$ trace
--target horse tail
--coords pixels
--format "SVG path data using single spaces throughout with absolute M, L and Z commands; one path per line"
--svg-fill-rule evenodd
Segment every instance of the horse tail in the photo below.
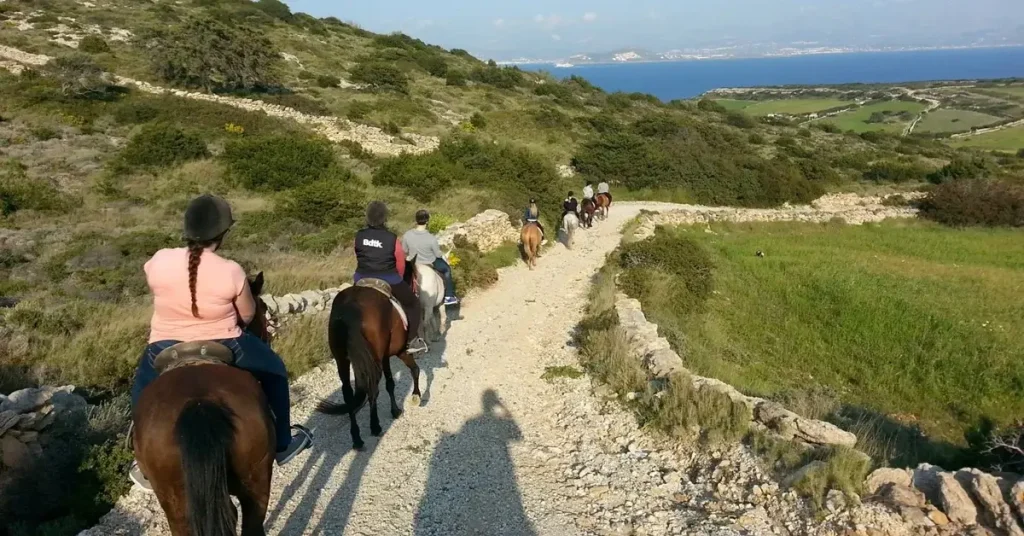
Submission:
M 319 412 L 332 415 L 343 415 L 361 409 L 365 403 L 369 392 L 382 373 L 378 364 L 362 331 L 362 315 L 356 303 L 344 303 L 338 317 L 331 316 L 329 343 L 333 351 L 342 350 L 337 346 L 344 345 L 344 351 L 355 375 L 355 391 L 351 409 L 347 404 L 324 400 L 319 403 L 317 408 Z M 335 334 L 343 335 L 344 341 L 337 340 Z
M 234 440 L 235 428 L 232 419 L 234 415 L 231 410 L 217 403 L 205 400 L 189 401 L 177 419 L 175 430 L 181 452 L 186 494 L 186 510 L 191 534 L 209 536 L 234 536 L 237 513 L 230 496 L 228 484 L 228 452 Z

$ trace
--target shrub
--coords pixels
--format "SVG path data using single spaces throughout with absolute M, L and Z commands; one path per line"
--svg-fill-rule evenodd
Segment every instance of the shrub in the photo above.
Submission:
M 978 179 L 949 181 L 936 186 L 920 203 L 921 213 L 923 217 L 951 226 L 969 226 L 973 225 L 1019 227 L 1024 226 L 1024 184 L 1007 180 L 990 180 Z
M 293 20 L 293 15 L 289 7 L 284 3 L 279 0 L 258 0 L 252 5 L 261 11 L 274 18 L 287 22 Z
M 725 113 L 727 112 L 726 108 L 714 100 L 707 98 L 703 98 L 698 101 L 697 106 L 699 110 L 705 111 L 721 113 Z
M 1024 159 L 1024 148 L 1021 148 L 1016 154 L 1017 157 L 1020 158 Z
M 361 101 L 354 101 L 349 106 L 346 115 L 350 120 L 357 121 L 364 119 L 367 115 L 373 111 L 373 107 L 371 104 Z
M 333 149 L 327 141 L 320 139 L 303 138 L 296 136 L 267 136 L 237 139 L 228 143 L 222 157 L 226 164 L 229 176 L 246 188 L 264 191 L 279 191 L 303 185 L 338 172 Z
M 273 83 L 272 72 L 280 57 L 279 53 L 273 43 L 257 27 L 241 24 L 231 26 L 209 17 L 189 19 L 183 24 L 157 34 L 149 51 L 156 74 L 166 81 L 183 86 L 199 88 L 209 91 L 222 90 L 256 89 L 269 87 Z
M 383 161 L 373 174 L 373 184 L 399 187 L 404 189 L 409 195 L 422 202 L 429 202 L 442 190 L 450 186 L 455 178 L 460 175 L 461 170 L 452 162 L 439 153 L 431 153 L 427 155 L 416 156 L 405 154 Z
M 130 140 L 114 163 L 116 172 L 129 172 L 134 168 L 155 168 L 168 167 L 188 161 L 209 157 L 210 154 L 204 141 L 197 135 L 185 132 L 173 126 L 162 124 L 155 124 L 144 128 Z
M 465 73 L 461 71 L 449 69 L 446 75 L 446 85 L 454 87 L 465 87 L 467 84 L 467 77 Z
M 61 56 L 49 62 L 44 68 L 58 82 L 61 94 L 67 97 L 91 99 L 99 99 L 111 97 L 113 84 L 112 79 L 105 71 L 88 56 L 83 54 L 75 54 L 68 56 Z
M 482 66 L 475 69 L 470 73 L 470 78 L 478 83 L 485 84 L 504 89 L 512 89 L 523 84 L 525 79 L 521 70 L 517 66 L 507 67 L 498 67 L 492 60 L 486 67 Z
M 16 161 L 12 160 L 0 165 L 0 216 L 8 216 L 20 210 L 56 211 L 65 208 L 68 204 L 68 199 L 51 184 L 41 179 L 33 180 L 26 176 L 25 166 Z
M 458 221 L 453 217 L 446 214 L 431 214 L 431 216 L 428 225 L 428 231 L 435 235 L 446 229 L 450 225 Z
M 44 126 L 39 126 L 31 129 L 32 136 L 41 141 L 45 141 L 53 139 L 57 139 L 61 138 L 61 133 L 52 127 Z
M 341 82 L 340 78 L 336 76 L 330 75 L 318 75 L 316 79 L 317 86 L 323 88 L 331 88 L 339 86 Z
M 892 182 L 897 183 L 922 181 L 927 175 L 929 171 L 916 164 L 903 163 L 886 160 L 871 164 L 867 170 L 863 173 L 864 180 L 876 182 Z
M 440 78 L 445 78 L 448 73 L 448 65 L 444 58 L 436 54 L 428 54 L 422 55 L 417 59 L 417 64 L 425 71 L 432 76 Z
M 657 270 L 673 276 L 673 301 L 689 311 L 698 309 L 711 294 L 713 283 L 712 273 L 713 265 L 710 257 L 699 244 L 684 236 L 666 232 L 658 232 L 652 238 L 623 245 L 620 254 L 620 264 L 624 271 L 621 278 L 623 290 L 642 301 L 646 290 L 651 288 L 651 270 Z
M 726 122 L 731 125 L 739 128 L 748 129 L 754 128 L 757 126 L 757 122 L 750 116 L 740 111 L 731 111 L 726 114 Z
M 374 160 L 375 156 L 374 154 L 367 150 L 358 142 L 354 140 L 343 140 L 338 144 L 348 151 L 350 157 L 359 160 L 366 161 L 370 161 Z
M 542 128 L 561 129 L 569 129 L 572 125 L 572 120 L 563 112 L 551 106 L 544 106 L 539 109 L 532 111 L 531 114 L 537 126 Z
M 392 65 L 381 62 L 371 62 L 357 64 L 350 72 L 350 79 L 354 82 L 364 84 L 376 91 L 392 91 L 403 93 L 408 92 L 408 79 L 402 71 Z
M 275 210 L 283 216 L 293 218 L 306 223 L 323 226 L 356 222 L 363 216 L 364 201 L 362 192 L 351 185 L 351 173 L 346 170 L 333 177 L 320 179 L 280 194 Z
M 458 268 L 453 270 L 452 276 L 458 293 L 463 296 L 471 289 L 480 288 L 486 288 L 498 282 L 498 274 L 496 268 L 486 261 L 485 257 L 476 246 L 470 243 L 463 237 L 457 237 L 454 243 L 453 254 L 459 258 Z
M 766 143 L 766 139 L 762 134 L 758 133 L 751 133 L 748 138 L 748 142 L 755 145 L 762 145 Z
M 107 43 L 101 36 L 91 34 L 83 37 L 79 44 L 78 50 L 87 53 L 95 54 L 98 53 L 105 53 L 110 51 L 109 45 Z
M 965 179 L 970 179 L 983 178 L 991 172 L 991 167 L 990 162 L 986 159 L 981 157 L 969 158 L 957 157 L 944 167 L 928 175 L 927 180 L 934 184 L 939 184 L 950 181 Z
M 485 116 L 478 112 L 474 112 L 470 118 L 470 122 L 474 127 L 478 129 L 482 129 L 486 128 L 487 122 Z

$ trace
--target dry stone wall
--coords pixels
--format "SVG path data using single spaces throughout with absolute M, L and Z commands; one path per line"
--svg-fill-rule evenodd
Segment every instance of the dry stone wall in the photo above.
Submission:
M 306 114 L 288 107 L 252 99 L 233 97 L 165 88 L 142 81 L 115 75 L 116 84 L 135 87 L 141 91 L 153 94 L 168 94 L 183 98 L 218 103 L 249 111 L 265 113 L 270 116 L 289 119 L 308 126 L 334 143 L 348 140 L 360 143 L 364 149 L 378 155 L 392 156 L 404 153 L 417 154 L 431 152 L 438 147 L 440 138 L 415 134 L 405 134 L 400 137 L 391 136 L 378 128 L 356 123 L 337 117 Z M 0 66 L 18 74 L 25 66 L 43 66 L 53 58 L 48 56 L 28 53 L 14 48 L 0 45 Z
M 12 393 L 8 396 L 0 394 L 0 470 L 16 469 L 30 462 L 33 458 L 41 455 L 48 442 L 47 433 L 55 422 L 72 414 L 85 412 L 88 407 L 85 399 L 73 393 L 75 387 L 70 385 L 61 387 L 47 387 L 23 389 Z

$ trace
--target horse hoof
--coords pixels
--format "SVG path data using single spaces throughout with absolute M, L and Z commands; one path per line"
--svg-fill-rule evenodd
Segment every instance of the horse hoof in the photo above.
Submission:
M 420 395 L 413 395 L 411 398 L 411 403 L 415 406 L 419 406 L 421 402 L 421 398 Z
M 393 419 L 397 419 L 403 414 L 403 410 L 395 408 L 391 413 L 393 418 Z
M 374 428 L 375 427 L 371 427 L 371 434 L 376 437 L 379 437 L 382 433 L 382 428 L 378 427 Z
M 363 451 L 365 446 L 364 442 L 360 441 L 358 442 L 354 442 L 353 445 L 353 449 L 359 451 Z

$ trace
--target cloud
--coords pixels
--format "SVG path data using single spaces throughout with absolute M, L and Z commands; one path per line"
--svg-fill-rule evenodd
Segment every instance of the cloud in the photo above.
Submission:
M 496 27 L 503 27 L 505 24 L 505 20 L 500 18 L 493 21 L 493 25 Z
M 556 34 L 552 34 L 551 37 L 554 41 L 561 41 L 562 37 L 560 35 Z
M 597 20 L 597 13 L 593 12 L 588 12 L 584 14 L 582 18 L 585 23 L 591 23 Z
M 546 16 L 539 14 L 534 17 L 534 21 L 538 24 L 547 29 L 553 29 L 557 27 L 563 23 L 563 19 L 559 15 L 555 14 Z

